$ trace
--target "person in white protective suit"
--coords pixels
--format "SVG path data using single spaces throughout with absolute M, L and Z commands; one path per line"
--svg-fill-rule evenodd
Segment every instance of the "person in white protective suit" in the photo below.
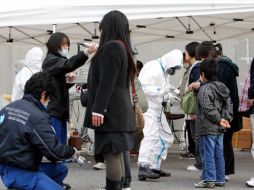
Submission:
M 24 66 L 17 74 L 15 78 L 15 80 L 12 92 L 12 101 L 14 101 L 22 98 L 24 94 L 24 88 L 27 81 L 33 74 L 38 72 L 41 71 L 42 63 L 43 52 L 41 48 L 37 47 L 32 47 L 27 53 L 24 60 L 20 61 L 24 64 Z
M 138 175 L 140 182 L 147 179 L 155 179 L 160 177 L 171 176 L 170 172 L 168 172 L 161 170 L 161 161 L 166 159 L 167 154 L 167 150 L 174 141 L 174 137 L 172 133 L 163 110 L 162 102 L 166 102 L 170 99 L 177 99 L 177 97 L 173 95 L 176 88 L 169 84 L 170 75 L 174 75 L 176 70 L 180 69 L 183 64 L 183 53 L 179 50 L 173 50 L 156 60 L 151 61 L 145 64 L 141 71 L 139 75 L 139 79 L 142 85 L 142 88 L 147 98 L 148 102 L 148 109 L 146 113 L 144 113 L 145 125 L 143 130 L 144 136 L 140 146 L 138 162 L 139 170 L 139 175 Z

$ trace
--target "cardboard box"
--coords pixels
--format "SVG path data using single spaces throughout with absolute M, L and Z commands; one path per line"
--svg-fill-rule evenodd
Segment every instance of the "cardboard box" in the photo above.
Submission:
M 232 141 L 234 149 L 235 148 L 246 149 L 250 149 L 252 145 L 252 133 L 251 129 L 243 129 L 238 132 L 234 133 Z
M 251 126 L 251 122 L 250 118 L 244 117 L 243 118 L 243 128 L 246 129 L 250 129 L 250 131 L 252 127 Z

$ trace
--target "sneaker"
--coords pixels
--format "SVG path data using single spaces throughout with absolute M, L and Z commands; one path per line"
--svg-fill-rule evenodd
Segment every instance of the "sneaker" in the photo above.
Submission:
M 102 170 L 106 168 L 106 164 L 101 162 L 96 163 L 94 166 L 93 164 L 93 169 L 98 170 Z
M 230 179 L 229 175 L 225 175 L 225 181 L 229 181 Z
M 195 166 L 193 165 L 191 165 L 187 167 L 187 171 L 200 171 L 200 169 L 199 169 Z
M 87 150 L 89 151 L 86 152 L 88 156 L 94 156 L 94 152 L 92 151 Z
M 249 187 L 254 187 L 254 178 L 252 177 L 251 176 L 250 180 L 246 181 L 246 185 Z
M 195 188 L 214 188 L 215 186 L 215 182 L 211 181 L 201 181 L 199 182 L 194 184 Z
M 218 187 L 225 187 L 225 182 L 215 182 L 215 186 Z
M 191 153 L 180 153 L 180 155 L 182 158 L 195 159 L 195 156 Z

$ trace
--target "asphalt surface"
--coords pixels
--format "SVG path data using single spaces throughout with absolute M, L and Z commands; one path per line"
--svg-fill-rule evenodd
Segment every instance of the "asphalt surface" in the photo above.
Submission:
M 158 179 L 151 181 L 152 180 L 144 181 L 138 181 L 138 168 L 136 164 L 138 158 L 132 158 L 131 161 L 132 177 L 132 181 L 131 186 L 132 190 L 189 190 L 194 189 L 194 183 L 199 181 L 200 172 L 192 172 L 186 171 L 186 167 L 191 164 L 195 161 L 192 159 L 180 158 L 179 155 L 180 151 L 176 151 L 173 147 L 169 152 L 167 159 L 162 163 L 162 169 L 166 170 L 171 172 L 172 176 Z M 93 170 L 92 166 L 94 162 L 92 156 L 87 156 L 85 157 L 93 163 L 80 166 L 75 163 L 68 163 L 69 167 L 69 174 L 65 182 L 72 184 L 72 190 L 95 190 L 99 188 L 104 186 L 105 182 L 105 170 Z M 245 184 L 245 181 L 249 179 L 252 176 L 254 176 L 254 162 L 251 156 L 250 151 L 242 151 L 236 150 L 235 153 L 236 170 L 236 174 L 230 176 L 229 182 L 227 182 L 225 187 L 216 187 L 216 189 L 236 190 L 248 189 Z M 5 189 L 1 181 L 0 183 L 0 190 Z

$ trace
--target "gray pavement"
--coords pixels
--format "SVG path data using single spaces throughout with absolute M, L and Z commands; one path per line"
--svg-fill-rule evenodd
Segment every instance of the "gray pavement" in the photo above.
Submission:
M 193 184 L 199 180 L 200 172 L 192 172 L 186 171 L 186 167 L 195 161 L 192 159 L 180 159 L 179 155 L 180 151 L 176 151 L 173 147 L 169 152 L 167 159 L 162 165 L 162 168 L 166 170 L 171 171 L 172 175 L 171 177 L 163 178 L 156 180 L 150 180 L 143 182 L 138 181 L 138 169 L 136 165 L 137 158 L 131 158 L 132 178 L 132 185 L 131 183 L 132 190 L 187 190 L 195 189 Z M 86 156 L 87 159 L 92 161 L 92 163 L 80 167 L 80 166 L 74 163 L 69 163 L 69 174 L 66 181 L 72 185 L 72 190 L 94 190 L 104 186 L 105 182 L 105 170 L 96 171 L 92 169 L 93 162 L 93 157 L 89 156 Z M 244 182 L 254 175 L 254 162 L 249 151 L 243 151 L 235 150 L 236 174 L 231 176 L 230 175 L 230 180 L 223 189 L 228 190 L 238 190 L 247 189 Z M 1 181 L 0 183 L 0 190 L 5 189 Z M 217 189 L 222 189 L 222 188 L 217 187 Z

